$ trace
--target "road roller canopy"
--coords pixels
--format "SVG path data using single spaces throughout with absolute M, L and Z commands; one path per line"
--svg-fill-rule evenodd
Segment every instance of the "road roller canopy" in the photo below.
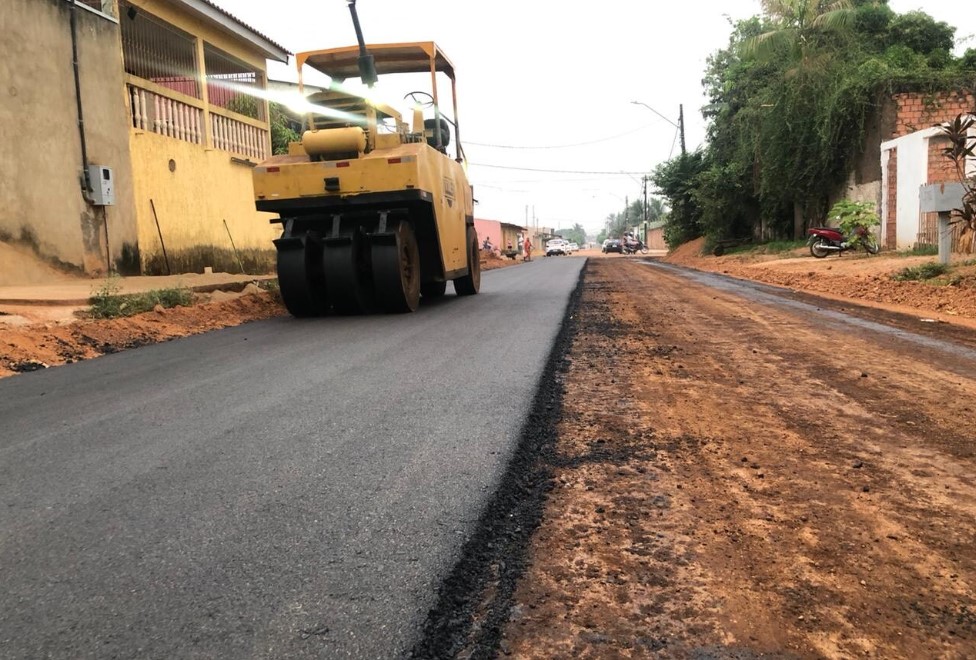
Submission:
M 414 119 L 412 132 L 426 137 L 429 144 L 446 154 L 451 140 L 450 132 L 454 131 L 455 158 L 459 163 L 464 160 L 457 115 L 456 79 L 453 64 L 433 41 L 366 45 L 366 49 L 372 57 L 376 74 L 381 79 L 391 74 L 426 75 L 429 83 L 404 97 L 416 94 L 431 97 L 429 106 L 414 96 Z M 347 93 L 337 88 L 347 79 L 361 77 L 359 62 L 361 54 L 360 47 L 356 45 L 329 49 L 301 52 L 296 55 L 300 86 L 303 79 L 302 71 L 305 65 L 330 77 L 337 85 L 329 92 L 310 99 L 331 108 L 332 112 L 324 113 L 313 110 L 308 126 L 316 128 L 344 127 L 363 123 L 367 131 L 367 151 L 372 151 L 378 121 L 385 116 L 395 118 L 395 123 L 399 126 L 401 116 L 389 106 L 362 97 L 347 107 L 342 96 L 353 98 L 356 93 Z M 446 76 L 451 84 L 449 107 L 453 110 L 453 116 L 448 115 L 441 106 L 438 91 L 438 75 Z M 433 117 L 425 118 L 419 109 L 423 107 L 433 107 Z M 365 116 L 365 122 L 357 122 L 353 116 Z M 327 118 L 319 118 L 315 114 L 327 114 Z
M 451 80 L 455 81 L 453 65 L 443 52 L 432 42 L 402 43 L 367 45 L 367 50 L 374 58 L 377 75 L 403 73 L 420 73 L 433 71 L 446 74 Z M 296 61 L 299 72 L 305 64 L 339 82 L 359 76 L 358 59 L 360 54 L 358 45 L 338 48 L 303 52 L 296 54 Z

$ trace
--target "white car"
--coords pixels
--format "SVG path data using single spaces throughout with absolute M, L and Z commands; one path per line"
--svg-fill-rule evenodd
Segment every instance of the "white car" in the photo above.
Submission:
M 570 253 L 569 248 L 569 243 L 561 239 L 554 239 L 547 242 L 545 256 L 565 255 Z
M 579 246 L 577 243 L 573 242 L 569 244 L 570 250 L 573 252 L 578 252 L 579 250 Z

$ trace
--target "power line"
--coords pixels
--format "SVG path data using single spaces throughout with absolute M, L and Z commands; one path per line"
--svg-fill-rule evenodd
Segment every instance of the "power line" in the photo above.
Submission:
M 611 136 L 590 141 L 569 144 L 559 145 L 529 146 L 515 145 L 503 145 L 482 143 L 465 140 L 465 144 L 470 145 L 491 148 L 507 149 L 532 150 L 560 149 L 591 145 L 609 141 L 645 130 L 652 125 L 648 124 L 638 128 L 622 133 Z
M 657 115 L 669 123 L 677 128 L 680 128 L 680 123 L 677 123 L 660 112 L 647 104 L 640 101 L 631 101 L 631 104 L 641 105 L 650 110 Z
M 672 142 L 671 150 L 669 152 L 668 160 L 670 161 L 672 158 L 674 150 L 676 144 L 680 129 L 676 129 L 673 141 Z
M 601 175 L 607 175 L 611 176 L 618 175 L 626 176 L 643 175 L 647 172 L 625 171 L 618 171 L 614 172 L 606 171 L 561 170 L 550 169 L 530 168 L 498 165 L 482 164 L 469 162 L 469 166 L 508 170 L 538 172 L 564 174 L 578 174 Z
M 593 178 L 558 178 L 554 177 L 544 178 L 522 179 L 507 179 L 503 180 L 493 179 L 479 179 L 479 185 L 496 184 L 524 184 L 531 183 L 535 184 L 562 185 L 567 185 L 596 182 L 601 183 L 605 182 L 618 176 L 618 172 L 611 175 L 605 175 Z

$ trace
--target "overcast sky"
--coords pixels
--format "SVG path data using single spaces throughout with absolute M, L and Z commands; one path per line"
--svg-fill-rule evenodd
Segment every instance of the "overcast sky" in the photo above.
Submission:
M 622 210 L 625 198 L 633 199 L 641 193 L 640 177 L 678 150 L 675 127 L 650 110 L 631 101 L 641 101 L 676 123 L 680 103 L 685 107 L 687 148 L 694 149 L 703 143 L 705 128 L 699 109 L 704 103 L 701 81 L 707 55 L 727 45 L 731 19 L 746 18 L 759 12 L 758 0 L 692 0 L 663 4 L 646 0 L 613 0 L 565 2 L 550 0 L 359 0 L 357 6 L 366 42 L 435 41 L 455 64 L 458 79 L 459 119 L 477 204 L 476 217 L 522 223 L 533 208 L 540 226 L 563 228 L 578 222 L 595 234 L 609 213 Z M 355 44 L 355 37 L 346 0 L 215 0 L 219 5 L 293 52 Z M 960 3 L 947 0 L 891 0 L 890 7 L 900 12 L 920 8 L 958 28 L 957 38 L 976 33 L 976 12 L 961 12 Z M 408 110 L 396 95 L 396 107 L 406 114 Z

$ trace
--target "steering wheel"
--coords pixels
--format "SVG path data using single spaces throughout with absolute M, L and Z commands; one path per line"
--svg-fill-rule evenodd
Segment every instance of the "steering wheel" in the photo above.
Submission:
M 414 104 L 424 108 L 433 107 L 435 103 L 433 96 L 427 92 L 421 91 L 415 91 L 407 93 L 404 97 L 404 100 L 411 100 Z

